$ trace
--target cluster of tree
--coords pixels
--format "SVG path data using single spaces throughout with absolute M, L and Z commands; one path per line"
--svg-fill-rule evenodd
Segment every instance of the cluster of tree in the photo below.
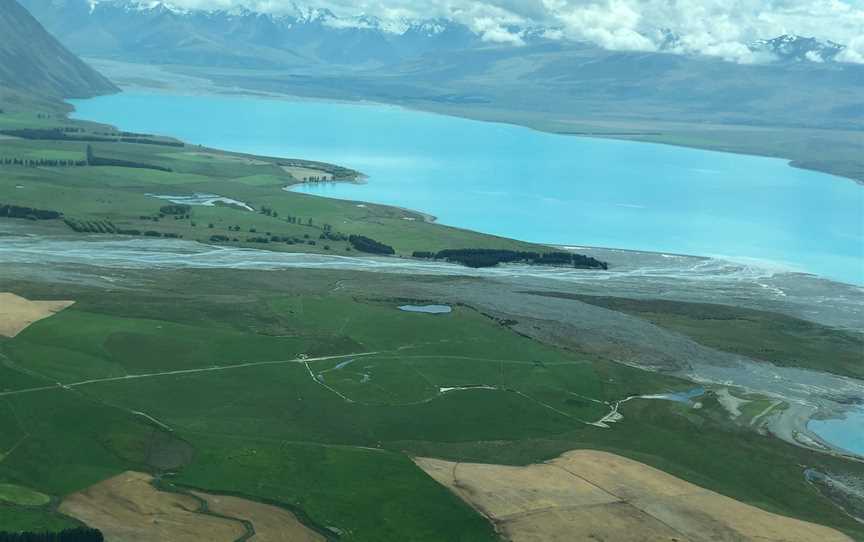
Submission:
M 319 239 L 325 240 L 338 241 L 344 241 L 348 239 L 348 236 L 339 232 L 325 231 L 319 235 Z
M 568 265 L 576 268 L 593 269 L 608 269 L 608 263 L 586 255 L 563 252 L 552 252 L 542 254 L 532 263 L 543 265 Z
M 191 212 L 191 208 L 189 205 L 181 204 L 176 204 L 172 205 L 168 205 L 160 207 L 160 214 L 165 215 L 187 215 Z
M 151 134 L 123 131 L 118 132 L 93 132 L 93 134 L 115 138 L 110 140 L 128 143 L 159 145 L 175 147 L 184 147 L 185 143 L 175 140 L 153 139 L 158 136 Z
M 180 234 L 169 232 L 160 232 L 152 230 L 145 231 L 141 233 L 136 230 L 120 230 L 117 232 L 122 234 L 137 235 L 141 235 L 149 237 L 160 237 L 177 239 L 184 237 Z M 130 233 L 135 232 L 137 233 Z
M 316 245 L 316 242 L 312 240 L 306 240 L 297 237 L 272 235 L 268 232 L 265 236 L 254 236 L 245 238 L 245 242 L 250 243 L 284 243 L 289 245 L 300 244 Z M 210 235 L 210 241 L 218 243 L 233 242 L 240 242 L 239 238 L 218 234 Z
M 564 252 L 553 252 L 543 253 L 497 249 L 447 249 L 435 253 L 424 251 L 415 251 L 412 255 L 417 258 L 433 259 L 442 259 L 475 268 L 496 266 L 500 263 L 522 262 L 537 265 L 564 265 L 578 268 L 597 269 L 607 269 L 609 264 L 589 256 Z
M 283 242 L 287 244 L 302 244 L 307 241 L 302 238 L 290 236 L 279 236 L 271 235 L 270 238 L 271 242 Z
M 88 221 L 72 218 L 65 218 L 63 222 L 73 230 L 80 233 L 121 233 L 115 225 L 111 222 L 107 220 L 92 220 Z
M 395 254 L 395 250 L 390 246 L 367 237 L 360 235 L 350 235 L 348 239 L 351 245 L 358 251 L 376 254 L 391 255 Z
M 357 171 L 335 165 L 322 162 L 299 160 L 281 160 L 276 164 L 281 167 L 297 167 L 309 169 L 313 169 L 321 171 L 331 175 L 333 180 L 342 179 L 353 179 L 360 175 Z
M 102 532 L 96 529 L 82 527 L 69 529 L 57 532 L 0 532 L 0 542 L 103 542 L 104 538 Z
M 301 217 L 296 216 L 284 215 L 283 220 L 288 223 L 300 225 L 311 226 L 313 225 L 313 219 L 309 218 L 304 221 Z M 271 216 L 277 216 L 275 213 Z
M 13 158 L 7 157 L 0 160 L 0 164 L 5 165 L 9 165 L 31 167 L 77 167 L 86 166 L 87 162 L 84 160 L 70 160 L 48 159 L 41 158 L 37 159 L 25 158 Z
M 182 238 L 182 235 L 170 232 L 162 233 L 152 230 L 143 231 L 136 229 L 125 229 L 119 228 L 111 222 L 107 220 L 83 220 L 71 218 L 65 218 L 64 222 L 73 230 L 80 233 L 92 233 L 115 234 L 137 236 L 159 237 L 172 238 Z
M 173 171 L 167 167 L 118 159 L 107 158 L 103 158 L 95 156 L 91 145 L 87 145 L 86 152 L 86 160 L 88 165 L 93 166 L 110 166 L 132 168 L 149 169 L 167 172 Z
M 17 218 L 36 220 L 45 220 L 58 219 L 63 215 L 58 211 L 38 209 L 22 206 L 0 203 L 0 217 Z
M 260 213 L 269 216 L 274 217 L 278 217 L 278 213 L 268 206 L 262 206 L 261 210 L 260 208 Z
M 322 228 L 323 232 L 319 235 L 319 239 L 323 240 L 340 241 L 344 241 L 348 240 L 348 236 L 340 232 L 333 232 L 333 226 L 325 223 Z

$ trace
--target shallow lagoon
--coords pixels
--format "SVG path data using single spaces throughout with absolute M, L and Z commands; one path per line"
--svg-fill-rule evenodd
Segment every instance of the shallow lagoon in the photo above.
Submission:
M 837 418 L 821 420 L 811 420 L 808 424 L 808 428 L 833 445 L 864 457 L 864 405 L 848 411 L 842 418 Z
M 194 143 L 238 151 L 335 162 L 367 173 L 369 184 L 314 184 L 297 188 L 307 193 L 397 205 L 431 213 L 443 223 L 536 242 L 601 246 L 726 257 L 787 269 L 797 269 L 856 284 L 864 284 L 864 188 L 849 180 L 790 167 L 782 160 L 642 143 L 581 138 L 543 133 L 517 126 L 480 122 L 377 105 L 140 93 L 127 93 L 75 102 L 78 118 L 108 122 L 127 130 L 169 134 Z

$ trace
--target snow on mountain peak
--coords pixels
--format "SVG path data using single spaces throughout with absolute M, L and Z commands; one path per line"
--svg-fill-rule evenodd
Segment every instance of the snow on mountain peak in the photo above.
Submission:
M 813 62 L 820 63 L 833 61 L 835 57 L 845 49 L 843 45 L 827 40 L 822 40 L 812 37 L 807 37 L 796 35 L 785 34 L 769 39 L 761 39 L 750 44 L 750 51 L 774 54 L 779 60 Z

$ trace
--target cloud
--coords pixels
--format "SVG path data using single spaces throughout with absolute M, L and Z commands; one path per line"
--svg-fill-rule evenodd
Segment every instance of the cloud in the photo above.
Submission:
M 520 29 L 542 26 L 547 37 L 589 41 L 608 49 L 621 50 L 653 51 L 665 47 L 673 52 L 706 54 L 744 63 L 768 61 L 768 57 L 750 52 L 746 45 L 757 39 L 792 34 L 828 39 L 849 46 L 837 60 L 864 63 L 864 0 L 296 0 L 315 7 L 328 9 L 340 16 L 370 15 L 393 23 L 407 19 L 445 17 L 464 24 L 479 34 L 485 41 L 518 45 L 525 42 Z M 221 8 L 243 4 L 253 9 L 276 12 L 297 12 L 295 0 L 170 0 L 172 4 L 194 8 Z M 673 43 L 668 42 L 668 36 L 676 36 Z
M 846 49 L 841 52 L 836 58 L 838 61 L 851 63 L 864 64 L 864 33 L 850 40 Z
M 633 5 L 623 0 L 613 0 L 603 3 L 570 5 L 559 0 L 547 0 L 547 4 L 551 16 L 563 26 L 564 33 L 570 37 L 593 42 L 605 48 L 627 50 L 655 50 L 658 46 L 639 31 L 642 15 Z

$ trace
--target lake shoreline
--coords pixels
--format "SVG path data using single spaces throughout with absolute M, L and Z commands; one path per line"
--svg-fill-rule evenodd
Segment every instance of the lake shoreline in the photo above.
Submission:
M 465 111 L 456 107 L 437 104 L 424 105 L 410 102 L 391 102 L 333 96 L 318 96 L 259 90 L 240 86 L 228 87 L 221 86 L 208 79 L 162 70 L 163 66 L 151 66 L 169 79 L 157 85 L 158 81 L 150 81 L 152 86 L 145 84 L 148 80 L 135 77 L 135 82 L 113 81 L 123 91 L 142 91 L 201 96 L 240 97 L 254 99 L 269 99 L 302 102 L 314 102 L 395 107 L 408 110 L 476 121 L 518 126 L 544 133 L 591 139 L 638 142 L 746 156 L 753 156 L 783 160 L 791 168 L 821 173 L 843 180 L 851 181 L 864 189 L 864 178 L 856 178 L 833 171 L 829 168 L 810 167 L 799 160 L 775 153 L 729 149 L 719 145 L 700 145 L 660 141 L 655 138 L 664 135 L 663 131 L 645 130 L 622 130 L 606 133 L 594 131 L 568 131 L 546 126 L 542 118 L 518 119 L 503 111 L 493 110 L 486 113 Z M 138 64 L 91 58 L 101 68 L 108 68 L 109 76 L 116 76 L 117 65 L 134 66 Z M 182 87 L 172 83 L 171 77 L 198 81 L 200 85 L 189 91 L 188 87 Z M 626 120 L 614 121 L 588 119 L 583 122 L 627 122 Z M 722 129 L 738 125 L 721 125 Z
M 842 230 L 855 232 L 845 225 L 861 197 L 856 187 L 828 183 L 810 173 L 794 175 L 786 160 L 690 149 L 674 150 L 669 146 L 596 138 L 568 138 L 514 125 L 484 122 L 414 111 L 397 106 L 349 103 L 259 99 L 259 107 L 249 98 L 214 96 L 199 100 L 169 92 L 148 92 L 139 94 L 129 93 L 79 102 L 75 118 L 98 119 L 127 128 L 169 133 L 194 144 L 260 155 L 302 155 L 326 163 L 344 163 L 373 180 L 361 187 L 355 183 L 321 183 L 289 185 L 292 192 L 409 210 L 418 219 L 500 237 L 535 244 L 596 246 L 665 253 L 694 254 L 706 257 L 731 254 L 748 259 L 760 258 L 772 267 L 808 272 L 853 284 L 864 282 L 857 274 L 849 238 L 826 231 L 803 231 L 793 247 L 788 241 L 799 231 L 794 213 L 802 197 L 808 200 L 813 213 L 832 208 Z M 205 134 L 184 118 L 203 116 L 243 119 L 210 126 Z M 149 105 L 178 109 L 171 117 L 158 122 L 141 111 Z M 284 131 L 285 122 L 319 126 L 299 139 Z M 661 165 L 648 191 L 637 178 Z M 749 201 L 741 202 L 739 188 L 758 188 Z M 673 206 L 671 195 L 686 192 L 690 199 Z M 700 210 L 710 195 L 716 206 L 709 215 Z M 758 223 L 761 235 L 742 234 Z M 779 245 L 771 237 L 782 231 L 786 239 Z M 764 202 L 770 197 L 773 210 L 765 215 Z M 725 230 L 714 228 L 717 219 L 727 222 Z M 420 140 L 411 134 L 430 133 Z M 692 225 L 681 231 L 682 221 Z

